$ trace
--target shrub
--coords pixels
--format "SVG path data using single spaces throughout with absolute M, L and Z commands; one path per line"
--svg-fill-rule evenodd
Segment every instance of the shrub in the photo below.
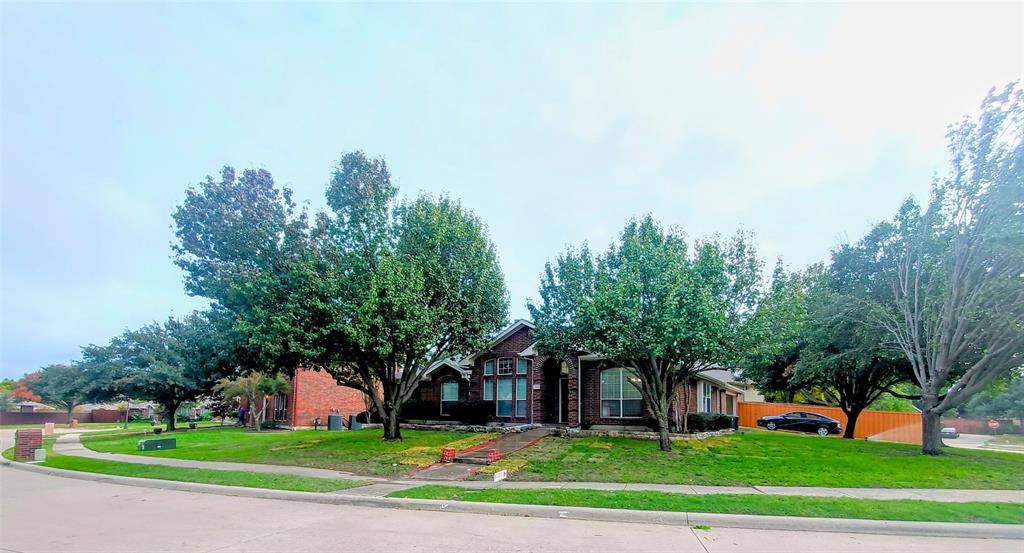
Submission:
M 401 420 L 431 419 L 435 419 L 439 418 L 439 404 L 435 402 L 431 402 L 420 400 L 411 400 L 406 402 L 402 405 L 401 416 Z
M 689 432 L 704 432 L 728 429 L 733 427 L 733 421 L 734 417 L 722 414 L 702 413 L 689 413 L 686 418 Z
M 472 400 L 474 401 L 461 401 L 454 404 L 451 409 L 451 418 L 466 424 L 475 425 L 481 425 L 486 424 L 493 419 L 495 407 L 494 402 L 488 401 Z

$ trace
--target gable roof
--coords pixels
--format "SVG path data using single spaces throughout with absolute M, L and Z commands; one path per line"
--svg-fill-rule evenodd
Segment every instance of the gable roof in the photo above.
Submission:
M 463 379 L 469 379 L 471 374 L 469 370 L 459 366 L 459 364 L 450 359 L 443 359 L 428 367 L 421 378 L 421 380 L 428 380 L 431 374 L 444 367 L 450 368 L 455 370 L 460 374 Z
M 706 380 L 726 389 L 739 393 L 744 393 L 745 389 L 735 384 L 743 384 L 735 376 L 732 372 L 726 369 L 710 369 L 697 374 L 695 378 Z
M 524 319 L 517 319 L 500 331 L 495 337 L 490 340 L 485 348 L 471 355 L 466 357 L 461 360 L 461 365 L 465 367 L 471 365 L 479 355 L 489 350 L 494 346 L 524 327 L 528 328 L 532 330 L 536 327 L 531 321 Z

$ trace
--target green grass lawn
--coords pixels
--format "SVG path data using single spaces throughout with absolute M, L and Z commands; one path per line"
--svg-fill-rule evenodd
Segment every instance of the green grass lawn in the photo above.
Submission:
M 510 475 L 511 480 L 627 482 L 714 485 L 768 485 L 846 487 L 1024 489 L 1024 454 L 947 448 L 942 456 L 923 456 L 918 446 L 762 431 L 745 431 L 703 441 L 674 442 L 674 452 L 660 452 L 656 441 L 621 438 L 546 438 L 534 447 L 509 456 L 508 461 L 525 461 L 525 467 Z
M 151 452 L 145 455 L 190 459 L 304 466 L 346 471 L 366 475 L 385 475 L 402 474 L 439 461 L 442 447 L 465 448 L 491 439 L 495 435 L 477 433 L 403 430 L 403 441 L 384 442 L 381 430 L 369 430 L 334 432 L 308 430 L 263 432 L 258 433 L 235 428 L 227 428 L 198 432 L 177 432 L 171 435 L 177 439 L 177 449 Z M 132 454 L 142 454 L 136 449 L 139 436 L 113 435 L 84 435 L 81 440 L 85 446 L 97 451 Z
M 634 482 L 713 485 L 774 485 L 844 487 L 1024 489 L 1024 456 L 1015 453 L 947 448 L 945 456 L 922 456 L 918 446 L 759 431 L 746 431 L 703 441 L 676 442 L 672 453 L 660 452 L 655 441 L 624 438 L 549 438 L 502 461 L 513 469 L 509 479 L 531 481 L 569 481 Z M 435 431 L 404 431 L 402 442 L 383 442 L 380 430 L 345 432 L 306 431 L 254 433 L 232 428 L 194 432 L 177 432 L 178 449 L 145 454 L 190 459 L 296 465 L 340 470 L 369 475 L 402 474 L 438 460 L 441 447 L 453 444 L 460 448 L 485 441 L 494 435 Z M 137 435 L 83 435 L 83 444 L 97 451 L 137 454 Z
M 1024 523 L 1024 504 L 991 503 L 987 502 L 951 503 L 914 500 L 866 500 L 839 498 L 751 495 L 688 495 L 648 491 L 617 491 L 552 489 L 503 489 L 469 490 L 458 487 L 438 485 L 427 485 L 391 493 L 388 497 L 451 500 L 479 502 L 666 511 L 863 519 L 884 520 L 1019 524 Z
M 234 486 L 313 492 L 331 492 L 366 485 L 365 481 L 334 479 L 240 471 L 213 470 L 153 465 L 145 465 L 61 455 L 54 452 L 52 446 L 54 439 L 49 437 L 44 440 L 44 446 L 47 451 L 47 459 L 42 465 L 47 467 L 93 473 L 142 478 Z M 10 448 L 2 453 L 5 458 L 13 460 L 14 448 Z

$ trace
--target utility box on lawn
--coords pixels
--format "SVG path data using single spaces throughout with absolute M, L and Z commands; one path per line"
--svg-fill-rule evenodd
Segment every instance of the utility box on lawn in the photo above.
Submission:
M 150 451 L 159 450 L 176 449 L 176 438 L 158 438 L 156 439 L 147 439 L 139 440 L 138 445 L 138 451 Z
M 343 417 L 337 414 L 332 414 L 328 416 L 328 431 L 340 431 L 344 430 Z

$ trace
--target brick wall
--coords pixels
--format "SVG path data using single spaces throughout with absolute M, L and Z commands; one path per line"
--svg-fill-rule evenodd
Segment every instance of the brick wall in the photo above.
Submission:
M 307 370 L 298 370 L 292 381 L 292 392 L 289 397 L 289 405 L 290 425 L 298 427 L 312 426 L 314 418 L 320 417 L 323 425 L 327 424 L 328 416 L 332 414 L 332 409 L 337 409 L 348 420 L 349 416 L 366 410 L 363 393 L 352 388 L 338 385 L 331 375 L 323 371 Z
M 413 396 L 422 401 L 429 402 L 437 406 L 437 412 L 440 417 L 441 387 L 443 383 L 454 381 L 458 383 L 459 387 L 458 399 L 463 402 L 469 398 L 470 382 L 462 377 L 461 373 L 449 367 L 441 367 L 431 374 L 429 380 L 420 382 L 418 386 L 418 396 Z
M 602 366 L 599 362 L 591 361 L 582 361 L 583 367 L 582 373 L 583 377 L 582 389 L 583 393 L 583 415 L 582 420 L 584 425 L 605 425 L 642 426 L 648 424 L 653 417 L 644 405 L 644 417 L 630 418 L 601 418 L 600 378 Z
M 17 429 L 15 435 L 15 460 L 22 461 L 30 460 L 34 459 L 34 450 L 42 448 L 43 436 L 43 429 Z
M 513 374 L 509 377 L 524 376 L 515 374 L 520 352 L 529 347 L 533 342 L 529 327 L 524 326 L 500 342 L 494 345 L 488 350 L 479 354 L 474 361 L 470 383 L 469 400 L 482 400 L 484 382 L 483 367 L 486 360 L 501 358 L 511 358 L 513 365 Z M 537 402 L 531 403 L 531 395 L 532 383 L 536 381 L 536 374 L 540 368 L 540 363 L 535 359 L 528 357 L 523 358 L 531 360 L 531 365 L 526 375 L 527 381 L 527 411 L 525 417 L 503 417 L 496 420 L 508 422 L 529 422 L 531 410 L 537 416 Z M 513 379 L 513 394 L 515 394 L 515 385 Z M 515 405 L 513 403 L 513 414 Z

